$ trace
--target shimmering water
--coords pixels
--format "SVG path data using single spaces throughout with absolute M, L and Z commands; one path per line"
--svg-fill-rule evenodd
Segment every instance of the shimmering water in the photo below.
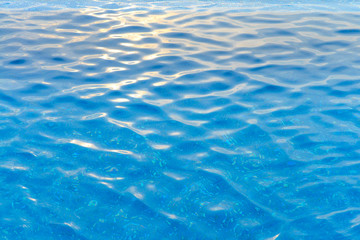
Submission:
M 269 11 L 245 12 L 240 9 L 192 11 L 188 9 L 142 8 L 107 9 L 98 7 L 89 9 L 60 9 L 52 11 L 1 10 L 0 17 L 0 214 L 0 239 L 12 239 L 263 239 L 360 239 L 360 121 L 360 13 L 303 12 L 277 13 Z

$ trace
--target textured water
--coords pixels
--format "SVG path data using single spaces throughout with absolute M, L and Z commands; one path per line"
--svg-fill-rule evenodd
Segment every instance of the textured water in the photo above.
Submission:
M 360 121 L 360 13 L 302 12 L 276 13 L 269 11 L 246 12 L 239 10 L 201 10 L 154 8 L 116 8 L 111 6 L 107 8 L 60 9 L 52 11 L 1 10 L 0 19 L 0 231 L 0 239 L 271 239 L 360 239 Z

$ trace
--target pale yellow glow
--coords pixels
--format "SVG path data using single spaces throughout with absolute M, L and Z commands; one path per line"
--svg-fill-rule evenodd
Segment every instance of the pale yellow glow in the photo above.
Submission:
M 133 98 L 141 98 L 146 95 L 151 95 L 151 93 L 147 91 L 140 90 L 136 90 L 134 94 L 129 94 L 127 95 Z
M 124 98 L 115 98 L 117 99 L 113 99 L 110 101 L 119 103 L 124 102 L 128 102 L 131 100 Z
M 126 68 L 120 67 L 107 67 L 105 72 L 112 73 L 110 72 L 115 72 L 122 71 L 126 70 Z

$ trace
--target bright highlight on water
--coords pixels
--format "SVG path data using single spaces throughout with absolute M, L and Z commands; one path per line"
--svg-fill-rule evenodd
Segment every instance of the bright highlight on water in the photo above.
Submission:
M 0 211 L 0 239 L 89 239 L 273 239 L 359 239 L 360 229 L 360 144 L 359 140 L 360 130 L 360 22 L 359 5 L 355 1 L 303 4 L 274 4 L 270 1 L 241 3 L 230 1 L 197 2 L 194 10 L 188 4 L 171 2 L 127 3 L 96 1 L 65 3 L 55 1 L 45 4 L 39 1 L 8 2 L 0 1 Z

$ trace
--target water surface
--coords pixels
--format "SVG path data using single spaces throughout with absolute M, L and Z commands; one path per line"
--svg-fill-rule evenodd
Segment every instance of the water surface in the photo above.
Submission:
M 226 10 L 209 9 L 200 11 L 182 9 L 144 8 L 118 8 L 61 9 L 49 11 L 1 10 L 0 19 L 0 188 L 0 235 L 2 239 L 285 239 L 358 239 L 360 231 L 360 163 L 360 123 L 360 14 L 348 12 L 286 12 Z

